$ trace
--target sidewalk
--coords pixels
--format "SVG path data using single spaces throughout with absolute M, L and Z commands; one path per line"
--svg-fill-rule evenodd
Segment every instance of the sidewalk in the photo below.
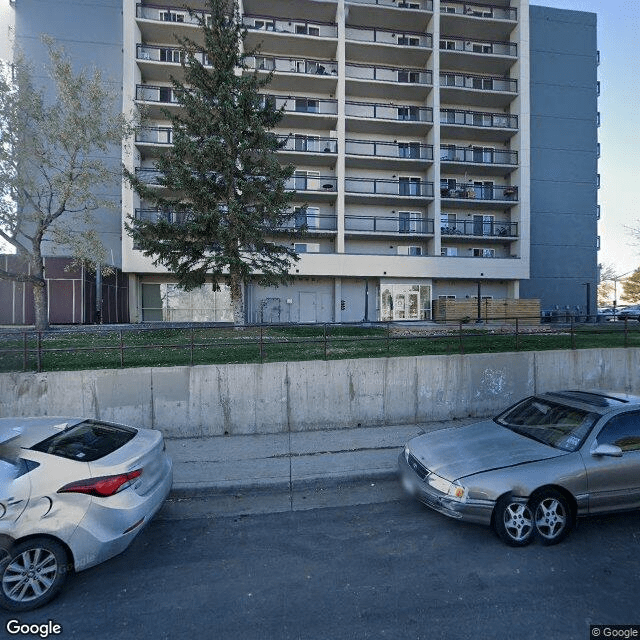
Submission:
M 346 482 L 364 479 L 379 479 L 395 477 L 398 454 L 406 441 L 424 432 L 470 423 L 478 419 L 459 420 L 412 425 L 369 427 L 335 430 L 269 434 L 166 439 L 166 448 L 174 463 L 174 478 L 172 497 L 192 497 L 266 489 L 277 490 L 289 490 L 319 482 Z

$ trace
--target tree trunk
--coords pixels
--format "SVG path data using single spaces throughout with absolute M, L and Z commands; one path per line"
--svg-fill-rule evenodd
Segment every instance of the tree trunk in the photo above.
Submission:
M 230 281 L 230 293 L 234 326 L 244 326 L 245 322 L 244 317 L 244 310 L 243 287 L 240 277 L 236 274 L 231 274 Z
M 33 296 L 35 320 L 35 327 L 36 331 L 43 331 L 49 328 L 46 280 L 44 276 L 44 260 L 38 249 L 31 257 L 31 263 L 32 275 L 40 281 L 37 283 L 33 283 Z
M 35 329 L 38 331 L 43 331 L 49 329 L 47 295 L 46 285 L 43 278 L 42 284 L 33 284 L 33 295 L 35 319 Z

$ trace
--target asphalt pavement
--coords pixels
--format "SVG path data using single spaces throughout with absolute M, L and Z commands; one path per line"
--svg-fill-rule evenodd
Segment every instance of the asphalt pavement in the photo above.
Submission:
M 403 494 L 397 478 L 397 457 L 406 441 L 419 434 L 434 430 L 459 426 L 478 420 L 468 418 L 461 420 L 405 425 L 366 427 L 303 432 L 166 439 L 166 446 L 174 464 L 174 479 L 172 492 L 161 513 L 165 517 L 196 517 L 216 513 L 263 513 L 392 500 Z

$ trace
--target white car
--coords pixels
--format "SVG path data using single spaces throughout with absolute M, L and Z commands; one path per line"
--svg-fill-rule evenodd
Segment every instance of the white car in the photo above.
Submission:
M 123 551 L 162 505 L 170 490 L 172 482 L 172 463 L 165 450 L 162 434 L 157 431 L 112 424 L 91 419 L 45 417 L 41 418 L 0 418 L 0 606 L 12 611 L 22 611 L 39 607 L 52 599 L 60 590 L 70 569 L 80 571 L 102 562 Z

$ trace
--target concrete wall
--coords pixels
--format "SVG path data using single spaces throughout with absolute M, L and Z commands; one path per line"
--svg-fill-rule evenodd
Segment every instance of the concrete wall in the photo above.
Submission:
M 16 415 L 79 415 L 161 429 L 167 437 L 192 437 L 229 434 L 249 434 L 421 423 L 465 417 L 491 415 L 532 393 L 563 388 L 599 388 L 640 393 L 640 349 L 595 349 L 587 350 L 370 359 L 162 368 L 148 368 L 31 374 L 0 374 L 0 417 Z
M 596 14 L 530 5 L 531 133 L 531 270 L 530 280 L 522 280 L 520 287 L 520 297 L 541 299 L 542 308 L 587 306 L 587 289 L 585 283 L 591 284 L 589 313 L 595 313 L 597 273 L 597 29 Z

